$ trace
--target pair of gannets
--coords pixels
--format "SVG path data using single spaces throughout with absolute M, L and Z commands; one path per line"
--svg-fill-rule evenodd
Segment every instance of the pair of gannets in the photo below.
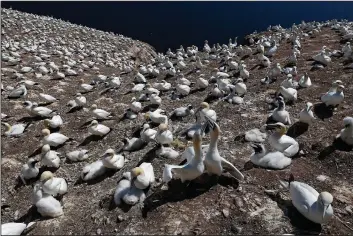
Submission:
M 293 80 L 293 76 L 290 74 L 288 74 L 286 79 L 281 83 L 281 87 L 282 86 L 286 88 L 296 88 L 298 85 L 298 83 L 294 81 Z
M 316 223 L 321 224 L 328 222 L 333 216 L 333 209 L 331 205 L 333 201 L 333 197 L 330 193 L 326 192 L 321 192 L 320 194 L 312 187 L 307 184 L 302 182 L 294 181 L 293 174 L 288 182 L 280 181 L 281 185 L 286 188 L 289 188 L 291 199 L 294 206 L 303 216 L 311 221 Z
M 30 124 L 31 123 L 23 124 L 16 124 L 12 126 L 9 124 L 5 122 L 2 122 L 2 123 L 6 128 L 5 132 L 3 133 L 7 136 L 12 137 L 17 137 L 21 135 Z
M 280 122 L 286 125 L 291 125 L 292 123 L 290 117 L 289 112 L 285 110 L 285 104 L 284 100 L 282 96 L 279 96 L 278 99 L 278 107 L 274 109 L 274 110 L 271 116 L 272 116 L 273 120 L 277 121 L 275 122 Z
M 90 124 L 88 128 L 88 132 L 92 135 L 103 136 L 109 133 L 111 130 L 110 128 L 102 124 L 99 124 L 97 120 L 93 120 Z
M 228 102 L 228 103 L 235 104 L 242 104 L 243 102 L 243 98 L 237 95 L 239 94 L 237 93 L 235 88 L 231 87 L 229 87 L 230 93 L 230 94 L 222 98 L 222 100 L 224 100 Z
M 44 136 L 42 141 L 43 145 L 47 144 L 53 147 L 56 147 L 63 144 L 70 139 L 64 135 L 59 133 L 50 133 L 50 130 L 48 129 L 43 129 L 42 131 L 42 135 Z
M 126 179 L 123 179 L 119 182 L 114 194 L 114 201 L 116 205 L 120 205 L 122 201 L 129 205 L 134 205 L 138 203 L 142 203 L 146 197 L 144 191 L 147 188 L 155 182 L 155 177 L 153 167 L 151 163 L 144 162 L 138 167 L 136 167 L 129 172 L 124 173 L 123 175 Z
M 251 154 L 250 159 L 252 163 L 256 165 L 264 168 L 277 169 L 283 169 L 290 165 L 292 161 L 292 159 L 288 157 L 287 157 L 281 152 L 277 151 L 271 152 L 267 152 L 267 151 L 263 144 L 260 144 L 254 143 L 250 145 L 254 148 L 254 153 Z
M 56 115 L 51 118 L 53 119 L 45 119 L 44 121 L 44 125 L 49 128 L 49 127 L 54 129 L 57 128 L 61 127 L 63 125 L 63 121 L 60 115 Z
M 36 206 L 38 212 L 44 217 L 51 217 L 53 218 L 58 217 L 64 214 L 62 207 L 59 201 L 54 198 L 51 194 L 48 194 L 44 192 L 40 183 L 34 185 L 34 187 L 32 195 L 32 201 L 35 206 Z
M 321 51 L 323 52 L 321 52 L 318 54 L 312 57 L 312 59 L 326 66 L 331 62 L 331 58 L 324 53 L 326 52 Z
M 274 124 L 268 124 L 265 126 L 271 129 L 273 128 L 277 129 L 270 135 L 268 140 L 271 147 L 278 151 L 283 152 L 284 156 L 291 157 L 297 154 L 299 150 L 299 145 L 297 141 L 291 137 L 285 134 L 287 130 L 286 126 L 282 123 L 278 122 Z
M 42 190 L 44 193 L 52 195 L 53 197 L 64 195 L 66 192 L 67 194 L 67 189 L 68 185 L 66 180 L 63 178 L 54 177 L 54 175 L 52 172 L 48 171 L 45 171 L 41 174 L 40 179 Z

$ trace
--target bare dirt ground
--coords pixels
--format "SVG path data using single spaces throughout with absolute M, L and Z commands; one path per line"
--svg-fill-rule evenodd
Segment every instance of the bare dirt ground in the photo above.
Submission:
M 130 103 L 133 94 L 122 95 L 131 88 L 130 84 L 134 74 L 121 75 L 122 86 L 119 90 L 99 95 L 103 88 L 98 88 L 93 92 L 85 95 L 89 104 L 97 103 L 98 107 L 116 113 L 115 120 L 102 122 L 114 130 L 104 139 L 92 142 L 83 147 L 89 150 L 90 159 L 80 163 L 63 163 L 55 174 L 66 179 L 69 185 L 68 193 L 63 198 L 64 216 L 54 219 L 43 219 L 37 214 L 30 201 L 32 185 L 15 187 L 18 183 L 17 176 L 27 159 L 39 146 L 44 121 L 35 121 L 20 138 L 1 137 L 1 152 L 2 156 L 1 173 L 2 223 L 16 221 L 21 222 L 38 221 L 36 227 L 28 234 L 201 234 L 282 234 L 286 233 L 305 234 L 353 234 L 347 227 L 353 228 L 352 212 L 353 198 L 353 152 L 335 150 L 330 146 L 334 138 L 343 127 L 342 120 L 345 116 L 353 116 L 353 70 L 343 70 L 342 59 L 333 58 L 331 64 L 325 68 L 317 71 L 310 71 L 312 61 L 307 61 L 325 45 L 332 50 L 341 48 L 340 37 L 333 31 L 326 27 L 318 37 L 302 39 L 302 53 L 298 65 L 299 77 L 307 70 L 314 85 L 310 88 L 298 90 L 298 100 L 295 104 L 286 106 L 291 115 L 295 119 L 308 100 L 315 104 L 320 103 L 320 95 L 328 90 L 333 80 L 341 79 L 345 87 L 345 101 L 332 116 L 322 119 L 318 118 L 307 132 L 296 138 L 301 147 L 301 155 L 294 159 L 290 167 L 281 171 L 271 171 L 255 167 L 249 164 L 249 157 L 252 152 L 251 147 L 239 138 L 245 131 L 255 128 L 260 128 L 266 121 L 268 114 L 268 105 L 265 101 L 271 91 L 276 90 L 284 77 L 269 85 L 261 85 L 260 80 L 266 75 L 266 69 L 250 69 L 256 65 L 256 54 L 244 60 L 250 70 L 250 77 L 246 82 L 248 90 L 243 105 L 234 105 L 223 102 L 211 102 L 211 106 L 217 113 L 222 133 L 219 149 L 222 155 L 240 169 L 245 176 L 245 180 L 239 183 L 226 174 L 216 183 L 209 181 L 205 184 L 192 183 L 187 187 L 176 180 L 171 183 L 168 190 L 154 188 L 150 189 L 142 210 L 137 206 L 122 209 L 111 204 L 113 194 L 123 172 L 131 169 L 143 161 L 152 162 L 157 178 L 161 178 L 164 165 L 173 161 L 159 158 L 151 153 L 152 143 L 142 150 L 125 155 L 129 161 L 122 170 L 92 183 L 77 183 L 83 166 L 95 160 L 109 148 L 119 148 L 123 137 L 131 137 L 133 131 L 143 123 L 142 117 L 134 121 L 118 121 Z M 291 172 L 298 181 L 306 182 L 319 191 L 330 191 L 334 197 L 333 207 L 336 215 L 345 225 L 335 218 L 321 227 L 309 222 L 294 209 L 289 200 L 287 192 L 274 196 L 266 194 L 264 190 L 280 190 L 279 179 L 287 179 Z M 87 128 L 79 128 L 90 117 L 83 110 L 68 114 L 67 102 L 73 98 L 79 87 L 81 78 L 88 82 L 94 77 L 92 72 L 86 76 L 68 77 L 61 81 L 38 80 L 43 90 L 61 100 L 47 107 L 58 110 L 66 124 L 59 131 L 78 142 L 58 149 L 61 154 L 72 150 L 87 137 Z M 21 105 L 24 100 L 39 101 L 37 89 L 30 89 L 26 99 L 8 100 L 5 95 L 1 96 L 1 111 L 10 117 L 6 120 L 11 124 L 28 115 Z M 177 107 L 190 103 L 196 107 L 206 98 L 210 88 L 204 91 L 198 91 L 178 101 L 168 100 L 167 93 L 162 96 L 163 102 L 161 106 L 168 113 Z M 283 65 L 291 47 L 289 43 L 282 42 L 277 53 L 271 61 Z M 171 121 L 173 131 L 181 129 L 194 121 L 192 116 L 182 121 Z M 200 71 L 208 79 L 211 75 L 211 69 L 221 64 L 212 63 Z M 197 75 L 189 68 L 184 73 L 187 79 L 195 81 Z M 100 67 L 101 74 L 109 75 L 116 72 L 111 68 Z M 2 81 L 5 86 L 18 82 L 2 75 Z M 150 79 L 151 83 L 165 79 L 161 77 Z M 172 77 L 167 79 L 175 87 L 176 79 Z M 320 181 L 316 178 L 320 175 L 327 176 L 326 180 Z M 23 55 L 22 65 L 26 63 L 27 55 Z M 1 67 L 9 67 L 3 61 Z M 20 66 L 13 66 L 18 70 Z M 180 163 L 179 159 L 173 163 Z

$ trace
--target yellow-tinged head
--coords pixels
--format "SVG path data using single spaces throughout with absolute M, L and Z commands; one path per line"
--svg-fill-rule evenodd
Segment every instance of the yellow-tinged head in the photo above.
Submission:
M 44 126 L 47 128 L 51 127 L 50 126 L 50 120 L 49 119 L 45 119 L 44 122 Z
M 92 104 L 91 106 L 91 110 L 97 109 L 97 105 L 96 104 Z
M 43 129 L 42 131 L 42 135 L 45 136 L 51 135 L 50 134 L 50 130 L 48 129 Z
M 42 151 L 41 149 L 42 153 L 48 153 L 46 152 L 50 151 L 50 145 L 48 144 L 44 145 L 43 144 Z
M 40 181 L 44 182 L 48 180 L 53 178 L 54 176 L 52 172 L 48 171 L 44 171 L 41 175 L 40 177 Z
M 202 102 L 200 105 L 201 109 L 206 109 L 204 108 L 209 109 L 210 108 L 209 104 L 206 102 Z
M 132 169 L 131 172 L 133 178 L 134 178 L 142 174 L 144 174 L 144 170 L 140 167 L 136 167 Z
M 150 115 L 149 112 L 146 112 L 144 116 L 146 120 L 149 120 L 150 119 Z
M 10 131 L 11 129 L 11 125 L 5 122 L 2 122 L 2 123 L 6 128 L 7 130 L 5 131 Z
M 193 146 L 195 151 L 200 149 L 201 147 L 202 137 L 200 132 L 198 131 L 196 131 L 193 136 Z
M 161 123 L 158 128 L 160 129 L 158 130 L 164 131 L 168 130 L 168 125 L 164 123 Z
M 96 120 L 92 120 L 91 124 L 88 126 L 94 126 L 98 125 L 98 121 Z

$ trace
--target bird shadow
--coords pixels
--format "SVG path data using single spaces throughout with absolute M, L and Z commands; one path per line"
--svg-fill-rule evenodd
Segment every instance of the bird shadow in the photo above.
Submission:
M 294 230 L 295 234 L 304 235 L 319 235 L 322 229 L 320 224 L 317 224 L 311 221 L 306 218 L 295 208 L 290 200 L 286 200 L 282 198 L 279 194 L 271 195 L 273 194 L 267 194 L 271 199 L 272 200 L 276 202 L 278 206 L 283 212 L 285 216 L 289 219 L 291 224 L 294 228 Z
M 74 186 L 80 185 L 84 183 L 87 183 L 87 185 L 93 185 L 101 182 L 108 178 L 112 177 L 117 171 L 118 170 L 106 168 L 106 170 L 104 174 L 97 177 L 93 179 L 85 181 L 81 178 L 81 175 L 78 179 L 74 184 Z
M 54 128 L 50 127 L 48 128 L 50 131 L 50 133 L 55 133 L 60 131 L 60 127 Z
M 252 169 L 256 167 L 255 166 L 251 161 L 247 161 L 244 165 L 244 170 L 247 171 Z
M 42 147 L 38 147 L 36 150 L 31 153 L 28 157 L 30 158 L 35 156 L 41 154 Z
M 211 95 L 207 95 L 207 96 L 204 100 L 204 102 L 211 103 L 215 100 L 217 99 L 217 98 Z
M 38 221 L 43 221 L 49 219 L 49 217 L 42 217 L 38 211 L 37 212 L 37 207 L 33 205 L 25 214 L 13 222 L 19 223 L 23 223 L 27 224 L 31 222 Z
M 191 90 L 189 94 L 193 94 L 198 92 L 206 90 L 206 88 L 197 88 L 199 89 L 195 89 Z
M 273 119 L 273 116 L 272 115 L 268 117 L 266 121 L 266 124 L 272 124 L 277 123 L 277 121 Z
M 333 110 L 328 107 L 325 103 L 318 103 L 314 105 L 314 107 L 313 111 L 316 116 L 322 120 L 326 119 L 324 118 L 329 118 L 333 116 Z
M 183 117 L 178 116 L 180 117 L 177 116 L 173 113 L 169 118 L 170 120 L 174 122 L 175 121 L 182 121 L 183 119 Z
M 16 121 L 19 122 L 31 122 L 40 121 L 46 119 L 46 117 L 40 117 L 36 116 L 38 117 L 23 117 Z
M 84 108 L 82 107 L 77 106 L 72 108 L 67 112 L 66 111 L 67 114 L 76 112 L 77 111 L 81 110 Z
M 297 138 L 298 137 L 307 131 L 309 126 L 307 123 L 304 123 L 299 121 L 290 126 L 290 127 L 287 132 L 287 135 L 293 138 Z
M 158 190 L 153 193 L 144 200 L 144 206 L 142 210 L 142 214 L 143 218 L 146 218 L 148 213 L 161 206 L 168 203 L 173 202 L 178 202 L 182 201 L 186 199 L 192 199 L 197 197 L 203 194 L 208 191 L 214 186 L 218 184 L 228 187 L 228 186 L 232 186 L 236 189 L 239 185 L 239 182 L 233 178 L 224 175 L 218 176 L 210 176 L 207 174 L 202 174 L 199 178 L 192 181 L 189 181 L 182 183 L 180 179 L 175 179 L 171 180 L 168 184 L 168 190 Z
M 136 166 L 140 166 L 143 162 L 152 162 L 152 161 L 156 156 L 156 151 L 161 147 L 160 144 L 157 144 L 142 157 L 141 162 L 140 160 Z
M 323 160 L 324 159 L 337 150 L 347 152 L 349 152 L 353 150 L 353 146 L 351 146 L 347 144 L 339 137 L 340 138 L 336 138 L 331 145 L 327 147 L 319 153 L 318 158 L 319 160 Z
M 91 135 L 87 137 L 86 137 L 84 141 L 77 146 L 85 146 L 92 142 L 96 142 L 105 138 L 108 134 L 107 134 L 103 136 L 95 135 Z
M 158 108 L 160 106 L 157 104 L 149 104 L 145 106 L 142 110 L 142 112 L 152 111 L 153 110 Z

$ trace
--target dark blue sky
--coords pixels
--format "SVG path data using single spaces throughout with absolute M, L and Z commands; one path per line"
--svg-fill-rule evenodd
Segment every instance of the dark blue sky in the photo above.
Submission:
M 1 2 L 1 6 L 6 8 L 11 7 L 18 10 L 43 15 L 50 15 L 56 18 L 60 18 L 71 22 L 106 31 L 111 31 L 149 43 L 159 51 L 166 51 L 169 47 L 177 49 L 181 43 L 184 47 L 194 44 L 200 47 L 206 38 L 211 43 L 227 43 L 230 37 L 240 36 L 241 38 L 255 30 L 261 31 L 266 29 L 268 25 L 280 24 L 284 27 L 288 27 L 295 23 L 299 23 L 303 20 L 308 21 L 321 21 L 335 18 L 353 20 L 353 2 L 259 2 L 253 1 L 237 2 L 120 2 L 14 2 Z

